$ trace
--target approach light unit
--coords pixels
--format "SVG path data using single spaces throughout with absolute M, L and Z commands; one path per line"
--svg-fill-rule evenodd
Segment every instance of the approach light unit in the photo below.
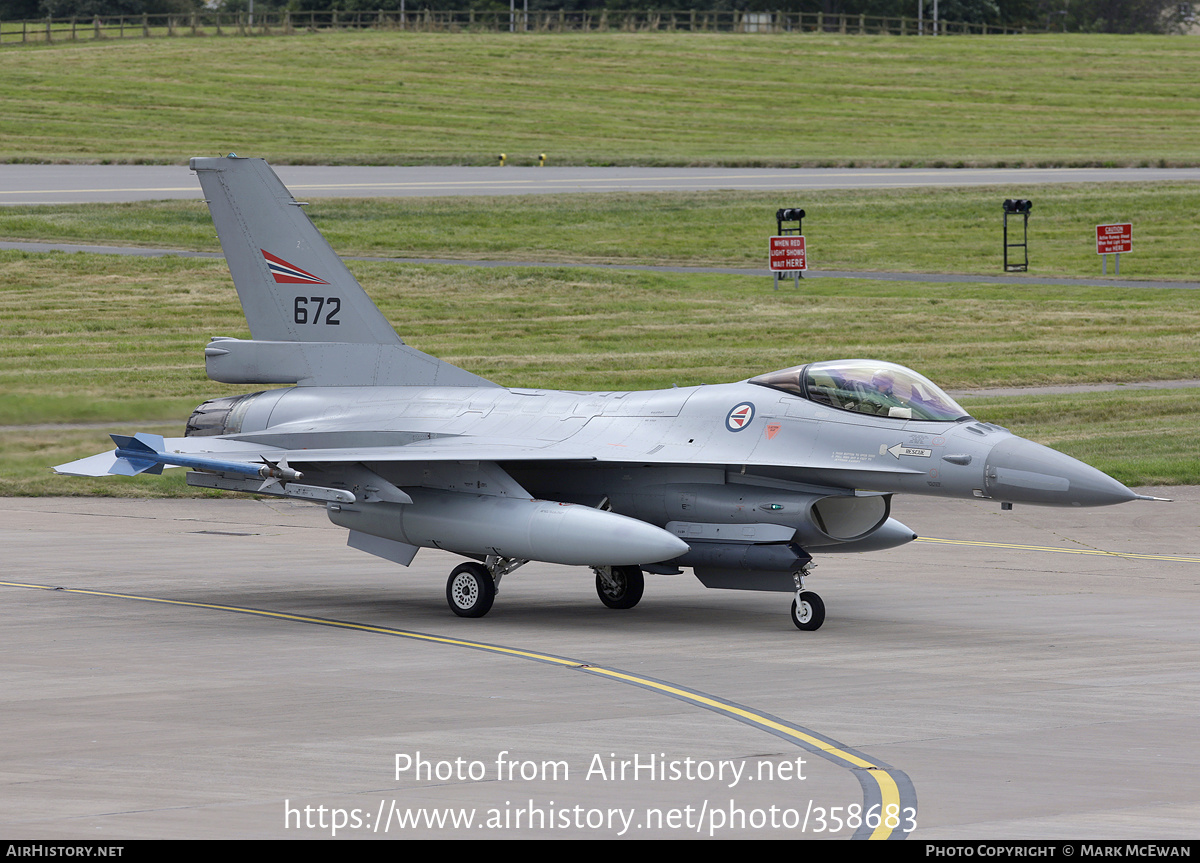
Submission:
M 1005 199 L 1003 203 L 1004 239 L 1004 272 L 1024 272 L 1028 270 L 1029 261 L 1028 252 L 1028 225 L 1032 202 L 1026 199 Z M 1008 221 L 1010 217 L 1021 217 L 1022 226 L 1022 242 L 1010 242 Z M 1019 250 L 1021 258 L 1014 254 L 1010 259 L 1010 251 Z

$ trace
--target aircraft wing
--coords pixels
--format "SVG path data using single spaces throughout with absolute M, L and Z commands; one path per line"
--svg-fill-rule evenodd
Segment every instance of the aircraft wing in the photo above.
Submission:
M 217 437 L 193 437 L 163 438 L 152 435 L 137 435 L 121 440 L 143 440 L 146 447 L 132 455 L 118 443 L 118 449 L 53 467 L 56 473 L 77 476 L 131 475 L 145 471 L 159 473 L 163 467 L 182 466 L 203 470 L 243 472 L 236 467 L 254 468 L 256 475 L 265 463 L 315 464 L 403 462 L 593 461 L 596 455 L 553 443 L 541 446 L 480 438 L 447 437 L 417 442 L 402 446 L 376 446 L 297 449 Z M 139 459 L 148 463 L 140 470 L 130 468 L 131 461 L 136 466 Z

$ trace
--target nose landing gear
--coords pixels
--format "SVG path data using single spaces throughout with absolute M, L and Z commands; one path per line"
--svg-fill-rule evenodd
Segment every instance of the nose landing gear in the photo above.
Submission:
M 791 606 L 791 620 L 797 628 L 804 631 L 815 631 L 821 627 L 825 618 L 825 607 L 823 601 L 816 593 L 804 589 L 803 580 L 810 572 L 811 567 L 805 567 L 793 573 L 793 577 L 796 587 L 796 594 Z

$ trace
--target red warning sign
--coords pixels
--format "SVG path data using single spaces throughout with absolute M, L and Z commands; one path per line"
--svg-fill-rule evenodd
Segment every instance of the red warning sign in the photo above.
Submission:
M 1096 234 L 1097 254 L 1103 255 L 1132 252 L 1132 223 L 1120 224 L 1100 225 L 1096 226 Z
M 807 271 L 805 237 L 800 234 L 790 236 L 774 236 L 769 239 L 769 268 L 773 272 Z

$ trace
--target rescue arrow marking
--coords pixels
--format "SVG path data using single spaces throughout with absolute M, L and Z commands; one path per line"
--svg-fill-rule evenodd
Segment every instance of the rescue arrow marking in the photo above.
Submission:
M 932 448 L 908 446 L 901 444 L 897 444 L 885 450 L 899 460 L 901 455 L 929 458 L 932 454 Z

